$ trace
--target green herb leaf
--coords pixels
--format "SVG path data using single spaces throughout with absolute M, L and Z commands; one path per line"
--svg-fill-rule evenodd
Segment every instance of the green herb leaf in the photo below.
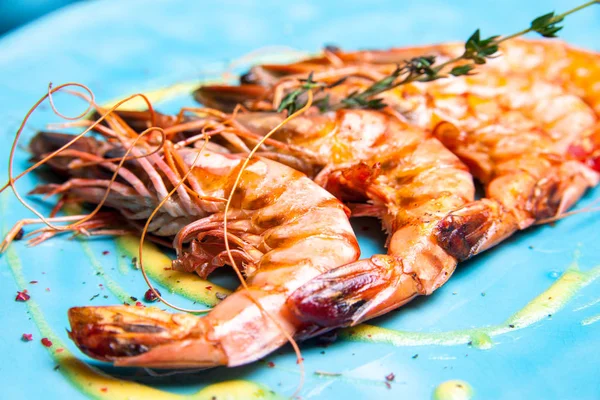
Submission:
M 563 21 L 564 17 L 559 16 L 555 16 L 555 12 L 551 12 L 534 19 L 531 23 L 530 29 L 538 33 L 544 37 L 552 38 L 556 37 L 556 33 L 562 29 L 562 26 L 557 26 L 557 24 Z
M 475 68 L 474 65 L 470 64 L 466 64 L 464 65 L 455 67 L 448 73 L 454 76 L 457 76 L 470 75 L 470 72 Z

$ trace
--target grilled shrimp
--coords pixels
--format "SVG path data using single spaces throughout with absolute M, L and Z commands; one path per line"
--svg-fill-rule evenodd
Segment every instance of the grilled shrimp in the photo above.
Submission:
M 454 271 L 457 261 L 453 256 L 440 247 L 435 238 L 436 226 L 449 212 L 474 200 L 474 187 L 472 178 L 464 164 L 435 138 L 420 129 L 407 124 L 394 116 L 379 112 L 359 110 L 341 110 L 337 112 L 300 116 L 288 123 L 271 138 L 286 144 L 300 145 L 314 155 L 314 161 L 320 170 L 314 179 L 351 207 L 354 216 L 371 216 L 380 218 L 388 235 L 388 255 L 377 255 L 332 270 L 319 276 L 296 291 L 288 302 L 298 319 L 306 323 L 303 335 L 310 335 L 339 326 L 358 322 L 382 314 L 407 302 L 416 296 L 429 294 L 446 282 Z M 274 113 L 241 113 L 235 119 L 256 134 L 263 134 L 279 123 L 284 116 Z
M 452 77 L 431 82 L 414 82 L 380 94 L 381 98 L 411 124 L 429 130 L 467 165 L 473 175 L 486 185 L 486 198 L 467 205 L 450 214 L 439 224 L 437 236 L 445 249 L 459 259 L 468 258 L 500 242 L 516 231 L 562 214 L 576 202 L 586 190 L 598 184 L 600 131 L 598 117 L 600 110 L 600 54 L 572 48 L 561 42 L 513 40 L 502 44 L 502 55 L 477 69 L 473 76 Z M 439 63 L 460 55 L 464 50 L 464 44 L 455 43 L 423 47 L 349 53 L 328 50 L 325 56 L 279 67 L 269 65 L 255 67 L 245 79 L 262 88 L 261 98 L 254 98 L 247 92 L 246 106 L 262 109 L 281 98 L 281 91 L 286 89 L 286 83 L 315 71 L 314 78 L 323 77 L 326 82 L 346 76 L 351 77 L 342 84 L 323 92 L 333 98 L 342 98 L 356 90 L 364 89 L 374 81 L 363 72 L 368 69 L 371 75 L 384 76 L 393 68 L 393 64 L 419 55 L 435 55 Z M 236 88 L 202 87 L 196 94 L 197 98 L 218 106 L 220 98 L 226 99 L 235 94 L 239 98 L 248 88 L 244 85 Z
M 407 124 L 395 116 L 373 111 L 343 110 L 334 113 L 305 115 L 290 121 L 273 135 L 264 150 L 264 154 L 292 157 L 302 150 L 306 169 L 313 171 L 313 178 L 330 192 L 350 205 L 354 216 L 372 216 L 380 218 L 389 234 L 387 255 L 377 255 L 336 270 L 335 276 L 323 274 L 309 286 L 297 291 L 288 305 L 294 310 L 297 319 L 306 323 L 300 336 L 305 337 L 353 321 L 360 321 L 386 312 L 407 302 L 418 295 L 430 294 L 447 281 L 455 269 L 456 259 L 437 244 L 434 237 L 436 224 L 449 212 L 474 200 L 474 188 L 471 176 L 464 165 L 435 138 L 423 130 Z M 226 118 L 245 139 L 261 137 L 283 121 L 284 115 L 275 113 L 238 113 L 233 120 Z M 121 116 L 135 120 L 132 124 L 142 129 L 148 125 L 142 122 L 149 115 L 142 113 L 128 113 Z M 317 307 L 315 294 L 317 281 L 322 288 Z M 161 116 L 162 121 L 175 121 L 167 116 Z M 235 151 L 229 144 L 223 151 Z M 311 305 L 300 299 L 310 299 Z
M 286 302 L 288 296 L 304 283 L 330 269 L 356 260 L 359 255 L 358 245 L 348 220 L 345 206 L 302 173 L 268 159 L 256 158 L 249 162 L 234 193 L 228 214 L 227 235 L 232 247 L 231 253 L 246 277 L 246 285 L 229 296 L 202 318 L 187 314 L 172 314 L 153 308 L 119 306 L 111 307 L 74 307 L 69 312 L 72 339 L 82 351 L 94 358 L 112 361 L 117 365 L 180 368 L 188 367 L 235 366 L 257 360 L 281 346 L 305 324 L 296 319 Z M 127 220 L 135 226 L 146 221 L 159 202 L 180 182 L 182 174 L 192 169 L 185 182 L 163 206 L 148 228 L 153 235 L 172 240 L 177 253 L 173 268 L 194 272 L 204 277 L 216 268 L 230 262 L 224 246 L 224 198 L 229 196 L 244 159 L 243 155 L 212 151 L 181 147 L 165 142 L 164 152 L 126 161 L 110 191 L 106 204 L 123 216 L 112 220 Z M 63 185 L 45 185 L 36 189 L 34 193 L 63 194 L 87 203 L 98 204 L 108 185 L 104 171 L 113 172 L 116 166 L 115 158 L 122 157 L 133 140 L 112 138 L 106 141 L 83 137 L 74 148 L 65 150 L 50 161 L 50 166 L 69 178 Z M 67 143 L 73 136 L 54 133 L 41 133 L 32 140 L 31 147 L 37 159 Z M 107 117 L 111 129 L 103 128 L 103 132 L 123 132 L 129 128 L 115 115 Z M 142 142 L 134 146 L 130 154 L 134 156 L 149 155 L 149 144 Z

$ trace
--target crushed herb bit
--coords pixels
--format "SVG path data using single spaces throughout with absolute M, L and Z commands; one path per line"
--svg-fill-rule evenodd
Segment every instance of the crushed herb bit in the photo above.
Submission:
M 32 284 L 36 284 L 39 282 L 37 280 L 33 280 L 28 283 Z
M 484 293 L 483 291 L 481 294 L 482 297 L 485 297 L 486 295 L 485 291 Z
M 25 302 L 29 300 L 31 296 L 27 293 L 27 290 L 22 290 L 24 291 L 18 291 L 16 297 L 15 296 L 15 301 Z
M 133 302 L 137 302 L 138 300 L 136 297 L 132 296 L 130 296 L 130 298 Z
M 412 359 L 417 359 L 419 355 L 417 354 L 416 354 L 412 356 Z
M 324 371 L 317 371 L 319 370 L 315 371 L 314 372 L 315 375 L 326 376 L 340 376 L 343 374 L 339 373 L 335 373 Z
M 54 371 L 58 371 L 60 369 L 60 365 L 56 365 L 53 369 Z
M 511 324 L 509 324 L 509 328 L 515 328 L 515 325 Z
M 91 301 L 98 297 L 99 295 L 100 294 L 96 294 L 92 296 L 89 300 L 90 301 Z

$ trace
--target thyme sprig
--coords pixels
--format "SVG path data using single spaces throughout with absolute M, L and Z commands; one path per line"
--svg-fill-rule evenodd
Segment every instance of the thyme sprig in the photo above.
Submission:
M 292 114 L 305 105 L 305 102 L 302 97 L 307 92 L 310 90 L 316 89 L 316 93 L 325 89 L 334 87 L 344 82 L 348 77 L 344 77 L 330 84 L 315 81 L 313 78 L 313 72 L 311 72 L 307 78 L 299 80 L 301 84 L 298 88 L 287 94 L 282 100 L 278 107 L 278 112 L 282 112 L 284 110 L 288 110 L 288 115 Z M 314 104 L 321 108 L 324 104 L 323 100 L 328 106 L 329 100 L 329 96 Z
M 554 38 L 563 27 L 559 24 L 569 15 L 595 4 L 600 4 L 600 0 L 593 0 L 560 14 L 552 12 L 542 15 L 532 20 L 529 27 L 513 34 L 504 36 L 492 36 L 482 39 L 479 28 L 465 42 L 464 52 L 459 56 L 436 65 L 436 57 L 432 55 L 417 57 L 407 60 L 398 65 L 392 73 L 377 81 L 362 91 L 355 91 L 351 93 L 336 104 L 330 104 L 328 96 L 320 100 L 317 105 L 321 111 L 334 110 L 343 108 L 380 109 L 386 106 L 384 100 L 375 96 L 399 86 L 414 82 L 428 82 L 452 76 L 458 76 L 471 75 L 476 66 L 484 64 L 490 59 L 498 56 L 499 45 L 508 40 L 534 32 L 546 38 Z M 307 80 L 301 81 L 302 85 L 285 96 L 279 106 L 278 111 L 288 110 L 289 115 L 302 106 L 299 100 L 306 91 L 318 88 L 319 91 L 340 84 L 341 80 L 329 85 L 313 81 L 311 72 Z M 463 63 L 452 67 L 448 72 L 446 68 L 457 63 Z

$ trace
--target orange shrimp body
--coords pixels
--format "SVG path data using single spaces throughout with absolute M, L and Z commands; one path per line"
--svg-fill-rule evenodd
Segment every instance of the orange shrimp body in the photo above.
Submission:
M 599 178 L 588 158 L 577 159 L 572 149 L 580 143 L 588 142 L 599 126 L 598 115 L 600 100 L 600 55 L 573 49 L 559 42 L 515 40 L 502 46 L 502 56 L 492 60 L 471 76 L 445 79 L 428 83 L 417 83 L 398 88 L 386 97 L 393 106 L 415 124 L 433 130 L 435 136 L 468 165 L 473 175 L 486 185 L 486 198 L 457 209 L 440 223 L 438 237 L 446 249 L 460 259 L 465 259 L 498 243 L 517 230 L 527 228 L 534 223 L 563 214 L 580 198 L 587 188 L 595 186 Z M 460 54 L 461 47 L 451 45 L 446 49 L 448 53 Z
M 160 200 L 181 181 L 183 174 L 191 169 L 185 181 L 163 207 L 149 226 L 150 234 L 172 240 L 178 255 L 172 267 L 206 276 L 216 268 L 230 262 L 223 241 L 226 233 L 231 244 L 231 254 L 246 278 L 246 285 L 226 298 L 204 317 L 182 314 L 172 314 L 153 308 L 117 306 L 113 307 L 76 307 L 69 310 L 70 336 L 81 350 L 94 358 L 112 361 L 116 364 L 175 368 L 186 367 L 234 366 L 251 362 L 264 356 L 287 342 L 304 324 L 296 319 L 286 303 L 288 296 L 301 285 L 330 269 L 356 260 L 359 255 L 358 244 L 348 220 L 346 207 L 330 194 L 300 172 L 268 159 L 258 158 L 250 160 L 234 193 L 228 214 L 227 233 L 224 228 L 225 199 L 231 193 L 245 156 L 190 148 L 178 148 L 168 141 L 162 153 L 125 162 L 105 203 L 126 218 L 113 216 L 113 221 L 145 222 Z M 103 161 L 123 154 L 130 142 L 124 139 L 122 143 L 85 138 L 49 163 L 53 168 L 66 174 L 71 179 L 62 185 L 46 185 L 37 189 L 35 193 L 60 193 L 90 203 L 98 203 L 107 185 L 102 176 L 102 170 L 114 170 L 115 161 Z M 41 133 L 31 144 L 37 158 L 69 141 L 70 135 Z M 147 146 L 141 142 L 132 150 L 132 154 L 147 154 Z M 90 160 L 97 161 L 93 166 L 80 165 Z
M 361 321 L 386 312 L 407 302 L 418 295 L 430 294 L 449 279 L 456 266 L 457 260 L 439 245 L 435 236 L 437 224 L 451 211 L 474 200 L 474 188 L 472 177 L 464 164 L 435 138 L 420 129 L 401 121 L 393 115 L 372 111 L 342 110 L 337 112 L 298 117 L 282 128 L 273 138 L 283 142 L 301 145 L 315 155 L 322 168 L 315 179 L 338 198 L 350 205 L 354 216 L 372 216 L 380 218 L 389 234 L 387 255 L 378 255 L 343 266 L 321 275 L 293 293 L 288 302 L 295 312 L 297 318 L 308 325 L 306 333 L 315 334 L 310 329 L 324 330 Z M 276 114 L 249 113 L 238 115 L 237 120 L 254 132 L 264 132 L 284 117 Z
M 429 249 L 436 248 L 449 259 L 464 260 L 500 242 L 518 230 L 562 214 L 578 200 L 587 188 L 595 186 L 599 178 L 597 173 L 600 130 L 598 122 L 600 83 L 600 55 L 572 48 L 560 42 L 513 40 L 500 46 L 502 55 L 477 68 L 474 75 L 407 84 L 378 95 L 405 123 L 404 130 L 419 130 L 430 133 L 467 165 L 471 174 L 486 185 L 486 198 L 454 205 L 455 209 L 440 207 L 435 215 L 438 219 L 426 217 L 436 208 L 424 209 L 423 220 L 435 220 Z M 395 64 L 415 56 L 432 55 L 441 63 L 462 54 L 465 45 L 456 43 L 385 51 L 368 51 L 349 53 L 329 49 L 323 56 L 285 66 L 261 66 L 253 68 L 239 88 L 211 86 L 196 91 L 197 100 L 225 109 L 233 97 L 249 108 L 261 110 L 275 107 L 285 94 L 297 86 L 297 80 L 313 72 L 313 80 L 330 84 L 346 77 L 343 83 L 321 91 L 321 98 L 328 96 L 333 104 L 355 91 L 365 89 L 394 70 Z M 324 326 L 355 324 L 403 304 L 412 297 L 400 291 L 390 296 L 393 277 L 387 273 L 391 264 L 387 259 L 378 259 L 372 263 L 356 263 L 330 271 L 300 288 L 291 298 L 300 317 Z M 423 244 L 406 233 L 415 228 L 404 228 L 392 235 L 388 255 L 397 256 L 408 276 L 414 270 L 430 271 L 440 258 L 426 256 Z M 419 195 L 422 188 L 409 180 L 391 179 L 398 193 Z M 339 136 L 339 142 L 360 149 L 373 127 L 364 123 L 353 142 Z M 420 278 L 404 285 L 415 288 L 407 293 L 429 294 L 437 285 Z M 348 200 L 330 180 L 322 173 L 316 178 L 341 199 Z M 395 203 L 390 195 L 386 204 L 394 216 L 394 210 L 410 209 L 412 202 Z M 342 182 L 357 174 L 347 172 L 329 175 Z M 427 182 L 435 187 L 431 193 L 445 193 L 445 183 Z M 387 139 L 387 152 L 402 149 L 392 140 Z M 431 159 L 413 166 L 426 168 Z M 384 224 L 390 229 L 389 220 L 383 217 Z M 344 313 L 335 311 L 336 303 Z M 368 200 L 380 205 L 373 196 Z M 403 222 L 396 222 L 395 228 L 401 227 Z M 449 271 L 445 266 L 438 271 Z

